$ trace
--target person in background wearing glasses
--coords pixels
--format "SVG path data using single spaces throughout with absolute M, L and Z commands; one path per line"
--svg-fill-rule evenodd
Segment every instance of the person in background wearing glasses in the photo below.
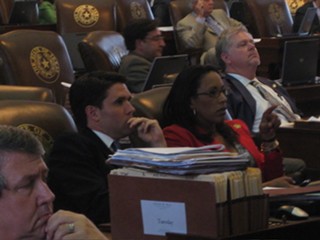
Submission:
M 119 73 L 123 75 L 127 78 L 127 85 L 131 93 L 136 93 L 141 92 L 143 87 L 153 60 L 156 57 L 162 56 L 162 52 L 164 47 L 165 47 L 165 43 L 160 31 L 158 28 L 158 24 L 157 20 L 142 19 L 138 19 L 133 21 L 126 26 L 124 30 L 123 34 L 125 41 L 126 46 L 129 51 L 129 54 L 123 57 L 120 64 Z
M 278 108 L 274 111 L 278 116 L 282 125 L 300 118 L 299 112 L 294 102 L 290 97 L 286 90 L 277 82 L 264 78 L 255 76 L 257 69 L 260 64 L 260 56 L 255 45 L 252 35 L 243 27 L 236 27 L 225 30 L 219 37 L 216 47 L 217 61 L 225 74 L 224 80 L 226 86 L 230 91 L 228 98 L 228 111 L 232 118 L 240 119 L 246 123 L 255 139 L 257 145 L 260 145 L 260 131 L 259 127 L 263 117 L 263 113 L 272 105 L 281 105 L 282 109 Z M 293 176 L 300 177 L 307 166 L 303 160 L 294 158 L 284 158 L 285 174 Z M 266 96 L 255 84 L 257 84 L 265 90 L 270 97 Z M 287 111 L 281 111 L 284 107 Z
M 262 170 L 264 184 L 270 186 L 293 186 L 293 180 L 289 177 L 283 176 L 282 156 L 277 142 L 271 141 L 276 138 L 275 133 L 280 124 L 278 117 L 272 113 L 274 106 L 267 109 L 263 115 L 260 127 L 261 136 L 263 141 L 262 147 L 262 151 L 259 150 L 251 137 L 248 127 L 240 120 L 225 120 L 227 105 L 227 91 L 219 74 L 215 68 L 211 66 L 195 65 L 181 72 L 177 77 L 165 102 L 163 107 L 164 127 L 163 131 L 168 147 L 198 147 L 211 144 L 225 144 L 226 151 L 244 153 L 250 161 L 250 165 L 258 167 Z

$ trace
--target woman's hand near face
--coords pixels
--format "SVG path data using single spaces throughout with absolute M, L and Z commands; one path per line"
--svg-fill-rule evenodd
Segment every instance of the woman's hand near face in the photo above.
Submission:
M 276 131 L 279 127 L 281 123 L 277 115 L 273 113 L 273 110 L 278 106 L 272 106 L 266 110 L 263 115 L 262 118 L 260 125 L 260 132 L 261 140 L 264 141 L 269 141 L 276 138 Z

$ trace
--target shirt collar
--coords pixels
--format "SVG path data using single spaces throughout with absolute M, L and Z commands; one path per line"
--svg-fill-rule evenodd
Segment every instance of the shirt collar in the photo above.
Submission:
M 92 130 L 99 138 L 109 149 L 113 149 L 111 147 L 111 145 L 114 141 L 114 139 L 113 139 L 107 135 L 101 132 L 96 130 Z
M 248 86 L 251 82 L 252 80 L 249 79 L 241 75 L 233 73 L 229 73 L 227 74 L 235 78 L 245 86 Z M 252 79 L 254 80 L 257 78 Z

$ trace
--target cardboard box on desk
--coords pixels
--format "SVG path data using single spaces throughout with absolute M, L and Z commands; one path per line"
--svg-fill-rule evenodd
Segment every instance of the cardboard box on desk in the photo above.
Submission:
M 112 237 L 114 240 L 133 239 L 143 239 L 154 240 L 165 239 L 165 232 L 171 232 L 189 234 L 196 234 L 202 236 L 215 238 L 219 236 L 218 225 L 217 208 L 215 198 L 215 188 L 213 182 L 205 182 L 182 180 L 162 179 L 109 175 L 110 202 L 111 216 L 111 227 Z
M 247 168 L 244 177 L 244 183 L 246 192 L 246 196 L 248 204 L 248 215 L 249 219 L 248 224 L 248 231 L 255 231 L 268 228 L 269 208 L 267 195 L 263 194 L 262 185 L 261 170 L 257 168 Z
M 236 235 L 248 232 L 249 228 L 248 222 L 249 218 L 248 213 L 249 212 L 248 207 L 248 201 L 246 197 L 244 179 L 244 171 L 233 171 L 224 173 L 227 175 L 229 187 L 229 204 L 230 220 L 231 230 L 230 230 L 233 235 Z

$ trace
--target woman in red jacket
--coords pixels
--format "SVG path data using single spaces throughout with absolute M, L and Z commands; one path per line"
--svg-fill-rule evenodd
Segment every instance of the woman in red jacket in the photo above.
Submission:
M 271 107 L 264 113 L 260 127 L 260 131 L 262 142 L 260 151 L 255 144 L 245 123 L 240 120 L 225 120 L 227 104 L 227 91 L 219 74 L 212 66 L 191 66 L 179 74 L 175 81 L 164 105 L 164 122 L 166 127 L 163 129 L 166 140 L 169 147 L 197 147 L 212 144 L 220 143 L 225 145 L 227 151 L 247 154 L 251 166 L 259 167 L 262 170 L 264 185 L 281 186 L 290 186 L 294 183 L 292 179 L 283 175 L 282 156 L 276 136 L 274 131 L 279 127 L 280 122 L 276 115 L 272 113 L 276 106 Z

